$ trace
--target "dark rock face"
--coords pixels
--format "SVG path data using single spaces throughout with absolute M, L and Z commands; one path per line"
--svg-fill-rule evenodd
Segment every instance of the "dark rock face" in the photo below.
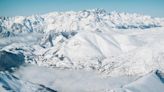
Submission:
M 156 74 L 163 83 L 164 83 L 164 73 L 159 70 L 156 70 L 155 72 Z
M 10 52 L 4 51 L 0 51 L 0 70 L 9 70 L 13 67 L 18 67 L 24 63 L 25 62 L 24 55 L 22 53 L 16 54 Z

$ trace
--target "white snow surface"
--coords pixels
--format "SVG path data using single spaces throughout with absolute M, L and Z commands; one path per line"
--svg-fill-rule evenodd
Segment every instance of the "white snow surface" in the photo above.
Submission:
M 71 92 L 105 92 L 149 92 L 157 92 L 154 90 L 158 90 L 158 92 L 163 92 L 164 86 L 163 79 L 163 75 L 159 75 L 158 73 L 151 71 L 159 70 L 162 72 L 164 72 L 164 25 L 164 18 L 155 18 L 148 16 L 137 14 L 121 13 L 113 12 L 109 13 L 102 9 L 96 9 L 92 10 L 87 10 L 76 12 L 55 12 L 42 15 L 8 17 L 0 17 L 0 51 L 5 51 L 13 53 L 22 53 L 26 64 L 32 64 L 37 66 L 35 67 L 29 67 L 21 68 L 15 71 L 15 74 L 22 82 L 16 79 L 12 83 L 17 86 L 18 85 L 24 85 L 27 79 L 28 84 L 31 85 L 35 84 L 39 87 L 37 84 L 42 84 L 49 88 L 56 89 L 60 92 L 67 92 L 68 89 Z M 0 77 L 7 82 L 11 81 L 2 76 L 12 76 L 12 73 L 0 73 Z M 77 81 L 73 84 L 74 88 L 67 87 L 72 83 L 70 76 L 74 77 L 77 76 Z M 29 75 L 35 75 L 35 72 L 37 77 L 37 75 L 41 75 L 39 79 L 28 76 Z M 90 87 L 85 86 L 80 88 L 79 86 L 85 85 L 86 81 L 91 82 L 88 86 Z M 64 73 L 59 74 L 59 71 L 53 71 L 53 69 L 59 70 Z M 116 86 L 111 85 L 115 80 L 119 80 L 115 82 Z M 1 85 L 6 85 L 5 83 L 0 80 Z M 47 81 L 43 80 L 46 75 L 51 75 L 46 77 Z M 98 79 L 98 83 L 94 85 L 92 82 L 97 81 Z M 93 72 L 99 73 L 98 74 L 92 76 Z M 124 79 L 127 83 L 122 83 Z M 11 87 L 11 89 L 15 90 L 15 87 Z M 64 76 L 63 79 L 60 79 L 61 76 Z M 122 76 L 126 76 L 125 80 Z M 67 84 L 63 82 L 67 80 Z M 79 81 L 79 85 L 75 83 Z M 77 72 L 82 72 L 82 75 Z M 98 89 L 94 90 L 93 87 Z M 36 70 L 33 73 L 32 70 Z M 89 70 L 89 73 L 85 72 Z M 44 73 L 42 75 L 38 73 Z M 63 86 L 64 83 L 67 86 Z M 98 75 L 102 78 L 97 77 Z M 59 76 L 58 78 L 54 76 Z M 0 88 L 3 89 L 3 86 Z M 44 69 L 43 71 L 40 69 Z M 66 75 L 62 74 L 66 73 Z M 140 76 L 141 78 L 137 78 Z M 119 82 L 120 84 L 118 87 Z

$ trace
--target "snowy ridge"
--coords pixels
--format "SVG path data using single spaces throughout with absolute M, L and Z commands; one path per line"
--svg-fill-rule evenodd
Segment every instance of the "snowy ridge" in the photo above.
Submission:
M 0 75 L 0 91 L 3 92 L 58 92 L 54 90 L 44 86 L 44 85 L 35 84 L 30 82 L 26 81 L 20 79 L 8 72 L 2 72 L 1 70 Z
M 57 32 L 69 31 L 84 30 L 99 30 L 111 28 L 122 29 L 133 29 L 137 28 L 144 29 L 164 26 L 164 19 L 149 17 L 151 16 L 146 16 L 138 14 L 121 13 L 113 12 L 109 13 L 106 11 L 102 9 L 95 9 L 91 10 L 85 10 L 77 12 L 69 11 L 71 12 L 54 12 L 42 15 L 36 15 L 24 17 L 25 16 L 7 17 L 1 17 L 0 20 L 0 35 L 3 37 L 16 35 L 17 33 L 28 32 L 45 32 L 53 30 Z
M 150 73 L 149 73 L 146 75 L 134 81 L 133 82 L 123 86 L 124 87 L 113 89 L 114 90 L 104 91 L 107 92 L 163 92 L 164 88 L 164 76 L 162 72 L 158 70 L 154 71 Z
M 164 63 L 162 62 L 163 58 L 164 48 L 162 47 L 164 43 L 163 38 L 163 33 L 162 31 L 156 34 L 155 34 L 149 30 L 141 35 L 139 34 L 130 33 L 126 35 L 122 33 L 117 33 L 110 30 L 107 32 L 96 32 L 80 31 L 74 36 L 68 39 L 67 39 L 61 35 L 60 35 L 56 37 L 52 37 L 52 41 L 47 41 L 45 45 L 43 46 L 46 48 L 36 47 L 36 48 L 40 48 L 38 53 L 37 49 L 35 53 L 37 53 L 36 62 L 39 65 L 52 66 L 60 68 L 86 69 L 90 69 L 97 70 L 101 72 L 111 76 L 126 75 L 136 75 L 141 74 L 142 75 L 151 71 L 155 69 L 159 69 L 163 70 L 163 67 Z M 51 47 L 50 42 L 54 43 L 55 45 Z

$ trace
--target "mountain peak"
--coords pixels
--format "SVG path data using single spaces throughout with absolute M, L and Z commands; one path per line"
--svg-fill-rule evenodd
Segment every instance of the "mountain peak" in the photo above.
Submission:
M 95 9 L 85 10 L 77 12 L 72 11 L 64 12 L 55 12 L 49 13 L 42 15 L 34 15 L 26 17 L 22 16 L 10 17 L 1 17 L 0 20 L 0 35 L 6 34 L 6 30 L 12 34 L 23 32 L 34 32 L 32 31 L 39 32 L 43 32 L 53 30 L 55 30 L 59 32 L 64 31 L 70 31 L 85 30 L 96 29 L 96 27 L 99 27 L 99 30 L 104 30 L 104 28 L 109 29 L 107 28 L 126 29 L 137 29 L 135 28 L 144 29 L 157 27 L 161 27 L 164 26 L 164 19 L 158 18 L 153 18 L 149 16 L 146 16 L 134 13 L 134 14 L 127 13 L 123 13 L 113 12 L 110 13 L 104 10 L 104 9 L 97 8 Z

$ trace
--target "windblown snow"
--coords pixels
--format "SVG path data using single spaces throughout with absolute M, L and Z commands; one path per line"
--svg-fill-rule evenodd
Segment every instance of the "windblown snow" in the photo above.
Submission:
M 164 78 L 163 74 L 164 70 L 164 30 L 164 18 L 158 18 L 137 14 L 121 13 L 113 12 L 109 13 L 102 9 L 95 9 L 93 10 L 85 10 L 77 12 L 72 11 L 68 12 L 54 12 L 42 15 L 25 16 L 7 17 L 0 17 L 0 91 L 19 92 L 84 92 L 164 92 Z M 33 77 L 40 75 L 38 79 Z M 79 86 L 88 85 L 88 86 L 81 87 Z M 92 73 L 96 71 L 96 75 Z M 28 75 L 36 75 L 32 77 Z M 49 74 L 51 76 L 44 77 Z

